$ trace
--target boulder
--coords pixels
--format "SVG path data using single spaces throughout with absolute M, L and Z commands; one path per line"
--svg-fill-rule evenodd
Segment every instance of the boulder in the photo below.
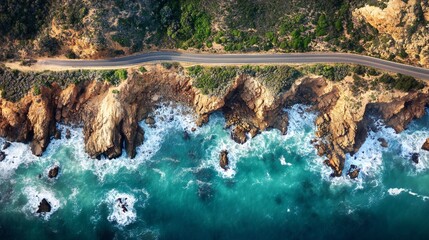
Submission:
M 55 166 L 51 168 L 48 173 L 48 177 L 51 178 L 56 178 L 58 176 L 59 170 L 59 166 Z
M 57 129 L 55 129 L 54 138 L 54 139 L 58 139 L 56 140 L 61 139 L 61 131 Z
M 413 162 L 416 164 L 420 163 L 419 162 L 419 155 L 420 157 L 419 153 L 413 153 L 411 156 L 412 163 Z
M 66 136 L 65 134 L 66 139 L 70 139 L 71 137 L 71 133 L 69 129 L 66 129 Z
M 222 152 L 221 150 L 220 157 L 220 161 L 219 163 L 221 168 L 225 170 L 229 169 L 228 168 L 229 161 L 228 156 L 228 152 L 227 150 L 223 150 Z
M 359 176 L 360 170 L 360 168 L 359 168 L 355 165 L 352 164 L 349 169 L 347 174 L 351 179 L 355 179 Z
M 5 159 L 7 155 L 2 151 L 0 151 L 0 162 L 1 162 Z
M 148 125 L 154 125 L 155 123 L 155 122 L 154 118 L 150 117 L 148 117 L 145 119 L 145 123 Z
M 247 140 L 246 132 L 244 128 L 240 126 L 236 126 L 231 132 L 231 138 L 236 142 L 240 144 L 242 144 L 246 142 Z
M 39 142 L 35 141 L 32 141 L 30 144 L 30 148 L 32 152 L 34 155 L 39 157 L 42 156 L 44 150 L 42 146 Z
M 424 144 L 423 143 L 422 149 L 428 151 L 429 151 L 429 137 Z
M 380 143 L 380 144 L 383 148 L 387 148 L 388 146 L 388 141 L 387 143 L 386 139 L 382 138 L 378 138 L 378 140 Z
M 3 146 L 3 150 L 5 150 L 11 146 L 11 143 L 7 141 L 5 142 L 4 142 Z
M 51 210 L 51 206 L 48 201 L 44 198 L 43 198 L 38 207 L 37 213 L 41 213 L 50 212 Z

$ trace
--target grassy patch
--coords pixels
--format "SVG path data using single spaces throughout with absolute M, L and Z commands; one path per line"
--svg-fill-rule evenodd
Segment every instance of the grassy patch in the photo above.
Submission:
M 188 74 L 194 79 L 193 84 L 196 88 L 200 89 L 203 94 L 212 95 L 220 95 L 224 94 L 226 90 L 230 85 L 237 75 L 237 67 L 220 67 L 204 68 L 200 66 L 195 66 L 188 68 Z

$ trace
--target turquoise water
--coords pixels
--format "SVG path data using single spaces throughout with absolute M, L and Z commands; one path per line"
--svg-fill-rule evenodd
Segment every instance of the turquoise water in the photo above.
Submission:
M 141 123 L 146 133 L 145 142 L 138 150 L 137 159 L 129 160 L 126 156 L 113 160 L 90 160 L 84 152 L 82 129 L 72 129 L 72 139 L 53 140 L 46 153 L 40 159 L 32 156 L 27 145 L 15 143 L 6 151 L 8 158 L 0 164 L 0 239 L 114 239 L 314 239 L 399 238 L 426 239 L 429 235 L 429 183 L 429 153 L 419 149 L 429 134 L 429 115 L 413 122 L 406 131 L 398 135 L 380 123 L 380 131 L 369 133 L 368 139 L 358 154 L 347 158 L 346 165 L 355 164 L 363 169 L 357 181 L 344 177 L 329 179 L 330 169 L 323 165 L 324 158 L 318 157 L 309 140 L 314 139 L 316 113 L 304 112 L 305 106 L 297 105 L 289 109 L 290 121 L 288 135 L 282 136 L 276 129 L 264 132 L 243 145 L 236 144 L 229 138 L 229 130 L 225 129 L 223 116 L 219 113 L 213 115 L 208 124 L 190 134 L 190 140 L 183 139 L 183 130 L 194 127 L 192 115 L 185 107 L 170 107 L 166 105 L 156 110 L 156 128 L 151 128 Z M 224 148 L 229 151 L 230 169 L 226 172 L 218 166 L 219 154 Z M 46 198 L 54 209 L 47 215 L 36 214 L 37 207 L 42 198 Z M 62 168 L 57 179 L 47 179 L 49 168 L 56 164 Z M 409 159 L 412 152 L 420 152 L 420 164 L 414 165 Z M 382 149 L 376 139 L 381 136 L 389 140 L 389 148 Z M 117 202 L 118 198 L 127 199 L 128 212 L 124 213 Z

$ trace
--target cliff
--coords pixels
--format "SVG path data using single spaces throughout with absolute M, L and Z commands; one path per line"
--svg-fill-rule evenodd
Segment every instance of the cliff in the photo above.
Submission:
M 128 156 L 132 158 L 136 155 L 136 147 L 144 142 L 144 132 L 137 123 L 150 117 L 154 107 L 163 102 L 173 101 L 193 107 L 200 125 L 208 121 L 208 116 L 215 111 L 222 111 L 226 119 L 226 127 L 231 128 L 231 136 L 237 143 L 243 143 L 260 132 L 268 128 L 278 128 L 283 135 L 287 133 L 288 118 L 284 108 L 299 103 L 311 105 L 320 114 L 316 120 L 317 130 L 317 138 L 313 142 L 319 154 L 328 157 L 326 162 L 334 171 L 334 175 L 340 176 L 344 167 L 345 154 L 356 152 L 365 140 L 368 129 L 372 128 L 372 117 L 379 117 L 398 132 L 404 130 L 411 120 L 423 116 L 429 103 L 429 94 L 428 87 L 408 92 L 390 89 L 375 76 L 351 74 L 340 81 L 332 81 L 316 75 L 296 75 L 293 69 L 286 67 L 268 67 L 260 69 L 234 68 L 233 75 L 225 79 L 223 86 L 217 86 L 209 93 L 197 83 L 203 75 L 194 76 L 180 66 L 167 69 L 159 65 L 147 66 L 149 71 L 129 70 L 128 79 L 115 86 L 101 81 L 86 81 L 70 85 L 62 88 L 56 84 L 42 87 L 39 95 L 32 91 L 15 103 L 0 98 L 0 135 L 11 141 L 30 142 L 33 153 L 40 156 L 49 143 L 50 138 L 57 133 L 56 123 L 83 126 L 86 152 L 94 158 L 103 155 L 111 159 L 121 155 L 124 147 Z M 228 69 L 208 69 L 204 74 L 212 74 L 213 78 L 224 76 Z M 273 76 L 282 76 L 275 81 Z

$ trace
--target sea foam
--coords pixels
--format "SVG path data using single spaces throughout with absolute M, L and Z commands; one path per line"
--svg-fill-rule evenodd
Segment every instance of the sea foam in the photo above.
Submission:
M 136 211 L 134 208 L 134 204 L 136 203 L 136 199 L 133 195 L 125 193 L 120 193 L 116 190 L 112 190 L 108 192 L 106 198 L 106 202 L 110 210 L 110 214 L 107 219 L 112 222 L 115 222 L 121 226 L 125 226 L 130 224 L 135 221 L 137 216 Z
M 46 189 L 42 188 L 30 187 L 26 187 L 23 192 L 25 195 L 27 199 L 27 203 L 23 208 L 23 212 L 33 215 L 42 217 L 44 220 L 48 220 L 52 214 L 56 212 L 61 206 L 60 201 L 55 195 L 54 193 Z M 48 203 L 49 203 L 51 207 L 51 211 L 46 213 L 37 213 L 38 207 L 40 203 L 43 199 L 46 199 Z
M 424 201 L 425 201 L 429 200 L 429 196 L 421 195 L 412 191 L 408 189 L 400 188 L 389 188 L 387 192 L 388 192 L 388 194 L 392 196 L 396 196 L 402 193 L 407 193 L 412 196 L 414 196 L 423 200 Z

